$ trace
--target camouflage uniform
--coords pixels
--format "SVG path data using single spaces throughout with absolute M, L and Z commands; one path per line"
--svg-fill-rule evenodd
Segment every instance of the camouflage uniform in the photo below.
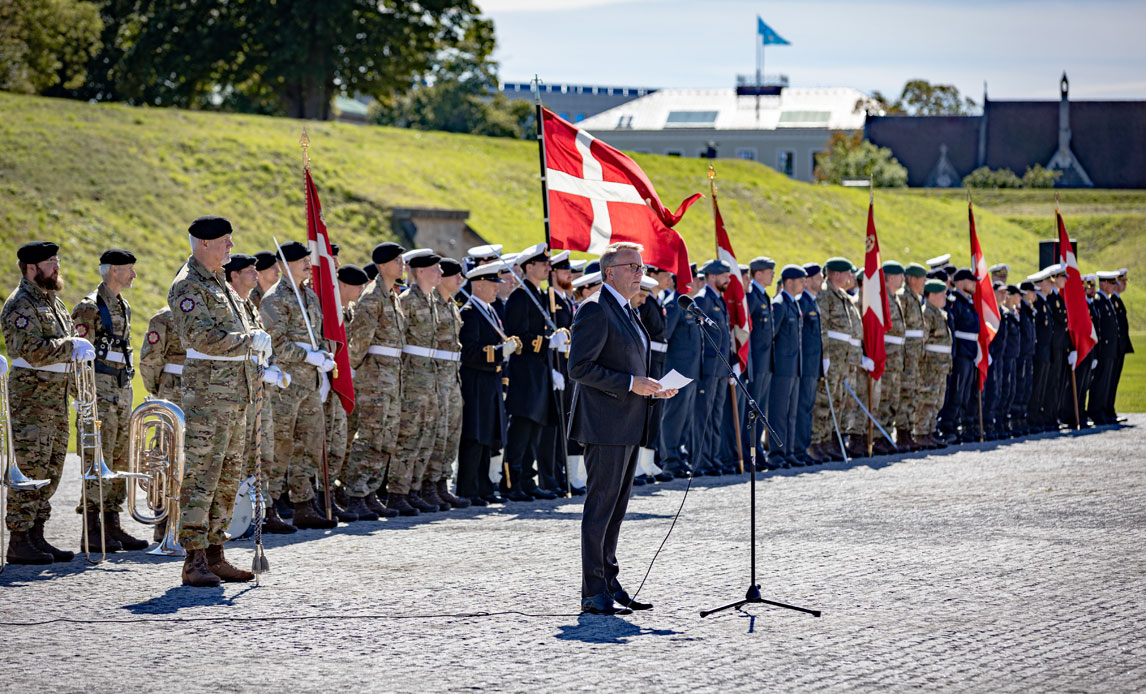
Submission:
M 139 357 L 139 369 L 145 388 L 152 396 L 180 404 L 181 376 L 185 360 L 185 352 L 177 336 L 173 330 L 173 315 L 170 307 L 164 307 L 151 317 Z
M 884 336 L 886 357 L 885 369 L 878 382 L 879 401 L 876 420 L 889 432 L 898 414 L 905 361 L 905 320 L 902 308 L 896 296 L 889 296 L 889 304 L 888 329 Z
M 128 466 L 129 444 L 129 421 L 133 406 L 131 332 L 131 309 L 126 300 L 115 295 L 101 281 L 96 291 L 84 297 L 73 309 L 72 318 L 77 336 L 88 339 L 96 347 L 95 376 L 96 395 L 103 456 L 108 467 L 116 471 L 126 471 Z M 102 485 L 104 512 L 121 513 L 127 492 L 124 479 L 87 481 L 87 511 L 98 512 L 100 507 L 100 489 Z M 111 325 L 110 333 L 106 330 L 101 317 L 100 303 L 106 308 Z M 83 508 L 77 505 L 77 512 L 83 512 Z
M 264 290 L 260 285 L 256 284 L 255 288 L 249 293 L 248 299 L 257 309 L 261 306 L 261 302 L 268 290 Z
M 913 429 L 916 411 L 920 397 L 920 364 L 924 351 L 923 346 L 925 337 L 922 298 L 905 285 L 895 296 L 903 316 L 905 332 L 904 362 L 899 399 L 893 424 L 898 432 L 911 433 Z
M 406 342 L 402 357 L 402 406 L 397 439 L 397 454 L 392 463 L 388 484 L 388 492 L 399 495 L 420 491 L 422 482 L 436 438 L 439 413 L 436 359 L 413 353 L 414 351 L 433 350 L 437 342 L 438 307 L 432 296 L 428 296 L 415 284 L 404 291 L 399 297 L 406 320 Z
M 67 401 L 70 375 L 67 369 L 73 352 L 72 338 L 74 330 L 66 307 L 54 292 L 45 291 L 27 279 L 22 279 L 18 287 L 5 302 L 0 319 L 12 367 L 8 377 L 10 420 L 15 461 L 23 473 L 32 479 L 49 479 L 49 484 L 35 490 L 20 491 L 9 488 L 6 521 L 8 529 L 14 532 L 28 532 L 38 518 L 45 522 L 51 514 L 50 500 L 58 487 L 69 441 L 68 405 Z M 20 359 L 30 366 L 20 366 Z M 47 371 L 46 366 L 60 371 Z
M 257 374 L 250 357 L 251 333 L 254 328 L 243 314 L 240 297 L 226 284 L 223 271 L 211 272 L 192 256 L 176 275 L 168 295 L 168 304 L 172 311 L 174 331 L 188 353 L 181 381 L 181 403 L 185 416 L 185 464 L 180 500 L 179 542 L 187 550 L 203 550 L 212 545 L 222 545 L 230 522 L 246 451 L 245 430 L 247 408 L 254 398 Z
M 935 432 L 939 410 L 942 406 L 946 392 L 948 374 L 952 371 L 953 358 L 951 353 L 952 337 L 948 325 L 946 311 L 924 302 L 923 309 L 925 344 L 919 367 L 919 401 L 915 413 L 913 436 L 917 437 Z
M 397 459 L 397 429 L 401 415 L 402 365 L 401 351 L 405 344 L 406 318 L 397 293 L 376 280 L 367 285 L 356 303 L 353 318 L 347 325 L 350 363 L 353 369 L 356 403 L 352 416 L 358 423 L 351 441 L 347 464 L 343 475 L 348 494 L 353 497 L 364 497 L 379 490 L 392 461 Z
M 843 385 L 844 380 L 855 389 L 856 375 L 862 356 L 862 324 L 849 295 L 826 281 L 816 298 L 821 320 L 822 358 L 831 360 L 824 380 L 827 387 L 826 393 L 822 388 L 817 393 L 813 417 L 813 444 L 827 444 L 836 440 L 827 395 L 830 391 L 841 434 L 859 433 L 855 415 L 859 410 L 853 399 L 846 391 Z
M 271 396 L 274 425 L 274 448 L 276 455 L 268 467 L 269 490 L 273 499 L 279 497 L 288 483 L 286 478 L 289 470 L 290 500 L 295 503 L 307 502 L 314 498 L 314 486 L 311 481 L 320 470 L 320 443 L 324 435 L 323 412 L 319 389 L 319 377 L 326 377 L 305 360 L 310 347 L 310 337 L 294 291 L 288 279 L 284 277 L 266 293 L 259 308 L 262 319 L 271 337 L 276 364 L 291 375 L 291 383 L 286 389 L 276 389 Z M 318 297 L 307 285 L 299 289 L 313 328 L 321 331 L 322 319 Z M 319 338 L 318 349 L 328 350 L 325 340 Z
M 439 291 L 434 291 L 439 319 L 437 326 L 435 348 L 441 353 L 435 361 L 437 368 L 437 406 L 436 410 L 438 430 L 424 480 L 432 484 L 452 476 L 452 465 L 458 454 L 461 432 L 462 405 L 459 366 L 461 344 L 459 338 L 461 318 L 457 304 L 451 299 L 443 299 Z M 447 355 L 456 356 L 455 360 L 447 359 Z
M 859 398 L 864 398 L 870 387 L 875 386 L 870 398 L 873 407 L 869 408 L 873 413 L 878 411 L 879 396 L 878 383 L 871 380 L 860 366 L 863 356 L 863 328 L 859 304 L 862 292 L 861 286 L 854 295 L 842 292 L 848 299 L 849 314 L 852 326 L 859 327 L 851 334 L 849 356 L 855 360 L 847 381 Z M 862 412 L 856 399 L 844 391 L 843 396 L 843 418 L 849 424 L 845 425 L 845 434 L 866 437 L 867 419 Z
M 263 469 L 262 479 L 264 495 L 269 494 L 269 481 L 266 470 L 274 459 L 274 428 L 273 409 L 271 400 L 273 391 L 278 389 L 263 383 L 263 401 L 261 405 L 261 417 L 260 446 Z M 255 423 L 259 413 L 259 404 L 256 397 L 247 411 L 246 436 L 246 451 L 244 468 L 240 477 L 242 479 L 254 474 L 256 460 L 255 435 Z M 255 329 L 265 330 L 258 309 L 250 299 L 244 299 L 241 306 L 246 318 Z
M 324 405 L 325 429 L 327 440 L 328 475 L 332 485 L 341 477 L 348 450 L 348 431 L 347 414 L 341 403 L 341 398 L 331 389 Z M 348 326 L 353 316 L 354 303 L 343 308 L 344 324 Z M 323 481 L 320 474 L 318 481 L 319 488 L 323 488 Z M 322 378 L 329 378 L 330 374 L 326 374 Z

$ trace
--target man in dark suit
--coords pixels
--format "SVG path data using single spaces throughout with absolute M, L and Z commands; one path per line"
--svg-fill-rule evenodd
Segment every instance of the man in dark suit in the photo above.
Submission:
M 582 569 L 582 612 L 593 614 L 627 614 L 632 610 L 650 609 L 652 604 L 637 602 L 621 587 L 616 552 L 620 528 L 632 488 L 639 447 L 647 446 L 653 408 L 649 397 L 672 397 L 677 391 L 664 389 L 648 376 L 650 364 L 650 337 L 628 302 L 639 290 L 644 268 L 639 244 L 619 243 L 610 245 L 599 261 L 605 285 L 578 308 L 572 330 L 569 370 L 574 385 L 569 434 L 583 445 L 588 478 L 581 531 Z

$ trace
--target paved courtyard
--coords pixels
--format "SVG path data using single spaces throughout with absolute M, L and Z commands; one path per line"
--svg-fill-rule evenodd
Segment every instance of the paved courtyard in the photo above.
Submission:
M 799 691 L 806 690 L 1141 691 L 1146 672 L 1146 415 L 1132 415 L 1126 426 L 902 457 L 768 474 L 759 478 L 759 579 L 764 597 L 824 611 L 822 618 L 762 605 L 700 619 L 698 612 L 741 597 L 748 583 L 747 478 L 699 478 L 640 598 L 655 603 L 655 610 L 621 618 L 578 615 L 580 505 L 577 499 L 353 525 L 267 538 L 272 572 L 262 587 L 184 588 L 179 585 L 180 561 L 119 553 L 103 565 L 10 566 L 0 577 L 0 689 L 43 691 L 491 691 Z M 685 481 L 637 489 L 621 539 L 622 582 L 635 591 L 683 496 Z M 74 550 L 79 535 L 77 470 L 72 460 L 48 529 L 49 539 Z M 249 566 L 252 544 L 246 540 L 227 549 L 235 564 Z

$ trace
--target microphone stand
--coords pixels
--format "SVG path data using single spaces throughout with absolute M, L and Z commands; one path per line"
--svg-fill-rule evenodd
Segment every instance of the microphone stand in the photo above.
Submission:
M 750 448 L 750 460 L 752 471 L 750 479 L 750 585 L 743 599 L 709 610 L 702 610 L 699 615 L 703 617 L 729 609 L 738 609 L 747 604 L 764 604 L 806 613 L 816 617 L 822 616 L 820 611 L 787 604 L 762 598 L 756 579 L 756 454 L 757 419 L 763 423 L 770 436 L 770 441 L 777 441 L 781 448 L 783 445 L 744 383 L 734 371 L 718 346 L 708 332 L 704 321 L 709 320 L 694 303 L 686 311 L 692 311 L 693 318 L 702 334 L 719 357 L 726 370 L 746 397 L 748 418 L 752 444 Z

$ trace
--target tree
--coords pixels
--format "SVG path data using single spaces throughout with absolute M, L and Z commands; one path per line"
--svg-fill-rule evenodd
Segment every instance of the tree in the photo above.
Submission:
M 86 78 L 86 63 L 100 48 L 100 33 L 103 28 L 96 4 L 74 0 L 0 0 L 0 89 L 29 93 L 44 93 L 56 86 L 67 89 L 78 87 Z
M 815 179 L 820 182 L 840 184 L 846 179 L 865 179 L 871 176 L 876 187 L 905 187 L 907 182 L 907 170 L 892 155 L 890 149 L 878 147 L 863 138 L 861 133 L 848 134 L 837 132 L 831 135 L 827 149 L 816 155 Z
M 1037 164 L 1032 167 L 1028 167 L 1021 178 L 1008 168 L 991 169 L 985 166 L 974 170 L 963 179 L 963 186 L 969 188 L 1052 188 L 1063 173 L 1057 170 L 1048 170 Z
M 864 110 L 868 116 L 896 115 L 927 116 L 944 116 L 967 115 L 973 112 L 978 105 L 972 98 L 963 98 L 956 87 L 952 85 L 934 85 L 924 79 L 912 79 L 905 84 L 899 98 L 893 103 L 879 91 L 875 91 L 868 97 L 858 100 L 855 107 L 856 111 Z

